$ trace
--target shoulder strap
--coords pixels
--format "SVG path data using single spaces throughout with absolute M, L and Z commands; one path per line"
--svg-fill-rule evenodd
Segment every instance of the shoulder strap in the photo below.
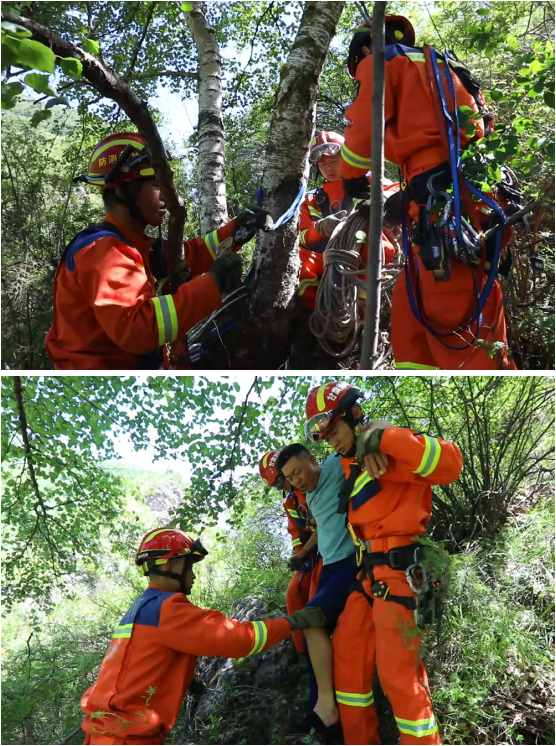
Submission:
M 75 255 L 82 249 L 88 246 L 96 240 L 108 236 L 112 236 L 121 240 L 128 246 L 129 242 L 115 226 L 105 221 L 99 225 L 91 225 L 76 235 L 72 241 L 66 246 L 61 256 L 60 261 L 65 260 L 68 268 L 71 272 L 75 270 Z
M 327 193 L 322 186 L 317 191 L 317 206 L 320 210 L 323 218 L 330 216 L 330 204 L 329 197 Z
M 350 496 L 359 473 L 360 465 L 354 461 L 350 466 L 350 473 L 343 485 L 339 494 L 339 503 L 337 513 L 343 514 L 347 514 Z

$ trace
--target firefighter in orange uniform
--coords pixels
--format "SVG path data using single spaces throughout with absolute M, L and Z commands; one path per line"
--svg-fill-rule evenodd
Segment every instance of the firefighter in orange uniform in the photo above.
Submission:
M 276 468 L 276 464 L 280 451 L 266 453 L 259 462 L 260 474 L 269 487 L 288 492 L 283 504 L 288 520 L 288 531 L 292 538 L 292 555 L 289 562 L 290 567 L 294 572 L 286 592 L 286 612 L 290 615 L 303 608 L 315 594 L 318 587 L 322 566 L 322 558 L 318 553 L 317 542 L 318 536 L 315 521 L 310 515 L 305 496 L 300 490 L 294 488 Z M 307 713 L 311 713 L 317 701 L 318 689 L 303 633 L 293 630 L 291 636 L 297 653 L 303 655 L 307 664 L 309 679 L 309 693 L 306 705 Z M 295 728 L 304 732 L 306 723 L 305 719 Z
M 311 390 L 307 402 L 306 434 L 314 440 L 325 439 L 341 457 L 346 480 L 340 495 L 338 512 L 346 512 L 363 568 L 358 578 L 358 586 L 349 597 L 333 636 L 335 690 L 346 744 L 380 744 L 372 688 L 375 671 L 392 706 L 403 744 L 441 744 L 440 737 L 433 711 L 425 670 L 419 656 L 419 626 L 433 613 L 434 595 L 431 581 L 422 565 L 423 551 L 418 542 L 431 516 L 432 484 L 450 484 L 457 479 L 462 467 L 461 455 L 455 444 L 380 420 L 365 427 L 359 401 L 363 395 L 349 383 L 331 382 Z
M 278 470 L 276 464 L 280 451 L 266 453 L 261 459 L 259 465 L 260 475 L 269 487 L 288 492 L 283 504 L 288 520 L 288 531 L 292 538 L 292 556 L 290 560 L 291 570 L 297 565 L 286 592 L 286 606 L 289 615 L 305 606 L 316 591 L 323 560 L 317 555 L 317 532 L 309 512 L 304 494 L 300 490 L 294 489 Z M 291 636 L 297 653 L 303 653 L 303 634 L 293 632 Z
M 151 531 L 142 539 L 135 562 L 149 578 L 150 584 L 146 591 L 134 601 L 117 627 L 95 682 L 82 697 L 81 707 L 85 714 L 81 727 L 87 735 L 85 744 L 162 744 L 175 722 L 184 696 L 194 674 L 197 655 L 240 658 L 266 650 L 285 638 L 294 630 L 324 625 L 324 617 L 319 608 L 297 611 L 293 616 L 245 622 L 228 619 L 220 612 L 195 606 L 188 599 L 195 577 L 192 564 L 201 560 L 208 554 L 199 540 L 176 528 L 160 528 Z
M 161 226 L 166 210 L 144 142 L 137 133 L 119 133 L 103 139 L 94 149 L 87 174 L 78 178 L 101 189 L 106 211 L 104 222 L 98 226 L 91 226 L 78 234 L 63 252 L 54 283 L 54 319 L 46 341 L 47 351 L 56 369 L 155 369 L 168 367 L 165 344 L 180 338 L 199 321 L 220 307 L 222 294 L 230 289 L 230 284 L 241 272 L 241 259 L 231 252 L 216 258 L 218 244 L 231 236 L 238 236 L 234 251 L 264 225 L 267 214 L 256 207 L 202 238 L 197 238 L 184 242 L 185 258 L 194 277 L 174 290 L 168 280 L 167 260 L 164 243 L 144 236 L 146 226 Z
M 345 193 L 340 174 L 341 157 L 340 152 L 345 137 L 335 132 L 321 131 L 312 141 L 309 159 L 311 163 L 317 167 L 324 179 L 323 185 L 317 189 L 308 192 L 301 209 L 300 230 L 300 252 L 301 270 L 299 292 L 301 303 L 309 309 L 314 310 L 317 289 L 324 270 L 323 254 L 333 230 L 360 200 L 354 200 Z M 388 264 L 392 259 L 396 250 L 395 239 L 387 231 L 383 237 L 384 252 L 384 264 Z M 362 251 L 362 265 L 366 267 L 366 244 Z
M 473 228 L 461 227 L 467 237 L 456 250 L 456 221 L 441 223 L 441 207 L 435 207 L 439 218 L 432 217 L 432 204 L 447 206 L 446 216 L 454 214 L 453 201 L 446 192 L 453 183 L 450 167 L 449 133 L 443 118 L 441 96 L 432 59 L 436 60 L 447 100 L 452 101 L 444 58 L 429 47 L 415 48 L 415 34 L 411 23 L 403 16 L 386 16 L 385 133 L 385 158 L 399 166 L 403 174 L 404 216 L 409 219 L 412 244 L 408 249 L 408 262 L 394 289 L 391 333 L 396 369 L 495 369 L 516 367 L 508 359 L 502 290 L 491 272 L 491 263 L 496 251 L 496 239 L 481 242 L 476 236 L 489 227 L 496 210 L 472 199 L 467 187 L 462 188 L 462 208 Z M 348 68 L 358 85 L 358 95 L 345 113 L 351 124 L 346 128 L 340 171 L 347 194 L 364 197 L 367 192 L 365 173 L 370 169 L 373 59 L 370 27 L 364 26 L 356 31 L 350 46 Z M 492 120 L 484 110 L 484 98 L 477 84 L 459 61 L 450 59 L 450 76 L 460 117 L 459 143 L 463 149 L 470 141 L 483 137 Z M 501 248 L 510 240 L 513 231 L 509 228 L 504 231 Z M 504 202 L 496 197 L 497 207 Z

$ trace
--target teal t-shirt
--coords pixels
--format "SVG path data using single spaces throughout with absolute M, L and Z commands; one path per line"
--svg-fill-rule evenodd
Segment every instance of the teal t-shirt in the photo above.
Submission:
M 316 489 L 306 495 L 307 502 L 312 514 L 316 519 L 318 534 L 318 545 L 319 551 L 323 558 L 323 565 L 328 565 L 346 558 L 355 553 L 355 546 L 346 526 L 346 516 L 337 512 L 339 501 L 339 494 L 345 479 L 340 457 L 332 454 L 324 462 Z

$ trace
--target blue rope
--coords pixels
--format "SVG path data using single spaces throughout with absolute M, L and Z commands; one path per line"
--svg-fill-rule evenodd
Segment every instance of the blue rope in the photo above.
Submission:
M 460 244 L 464 245 L 461 229 L 461 208 L 459 178 L 461 164 L 459 134 L 459 119 L 453 82 L 450 72 L 448 52 L 443 53 L 446 66 L 446 75 L 450 92 L 454 102 L 454 112 L 457 138 L 452 127 L 453 121 L 449 112 L 435 51 L 431 47 L 431 59 L 440 96 L 444 116 L 447 122 L 447 130 L 449 145 L 450 168 L 453 186 L 456 235 Z M 482 312 L 490 295 L 496 278 L 501 254 L 503 234 L 506 221 L 506 215 L 501 207 L 462 176 L 464 184 L 477 197 L 495 211 L 500 219 L 496 233 L 496 243 L 490 271 L 483 291 L 479 294 L 474 273 L 471 268 L 477 299 L 477 309 L 468 322 L 468 326 L 477 320 L 477 335 L 482 325 Z M 418 288 L 419 267 L 416 262 L 417 300 L 414 294 L 408 267 L 410 256 L 406 219 L 402 224 L 403 246 L 406 263 L 406 285 L 413 314 L 426 329 L 445 346 L 450 349 L 461 350 L 468 348 L 469 344 L 460 347 L 452 346 L 442 341 L 441 337 L 449 337 L 457 331 L 463 331 L 462 327 L 449 334 L 440 334 L 432 329 L 424 319 Z
M 295 199 L 288 209 L 274 222 L 273 227 L 269 230 L 274 231 L 291 220 L 304 199 L 306 192 L 306 186 L 302 185 Z M 259 186 L 257 190 L 257 203 L 259 207 L 262 207 L 263 197 L 263 193 L 262 186 Z

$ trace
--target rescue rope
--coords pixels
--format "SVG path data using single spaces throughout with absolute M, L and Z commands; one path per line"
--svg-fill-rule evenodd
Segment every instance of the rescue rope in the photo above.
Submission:
M 368 227 L 368 220 L 357 212 L 354 212 L 336 227 L 323 254 L 324 272 L 318 288 L 315 304 L 315 310 L 310 319 L 310 328 L 323 350 L 333 357 L 340 358 L 348 355 L 353 351 L 357 344 L 362 323 L 359 317 L 359 297 L 365 289 L 365 281 L 359 277 L 362 271 L 360 265 L 360 247 L 364 244 L 357 237 L 358 232 L 362 231 L 366 234 Z
M 304 199 L 306 191 L 306 185 L 302 184 L 300 189 L 296 197 L 288 209 L 275 221 L 269 231 L 274 231 L 291 220 Z M 258 207 L 262 207 L 263 197 L 263 193 L 262 186 L 259 186 L 257 190 L 257 201 Z

